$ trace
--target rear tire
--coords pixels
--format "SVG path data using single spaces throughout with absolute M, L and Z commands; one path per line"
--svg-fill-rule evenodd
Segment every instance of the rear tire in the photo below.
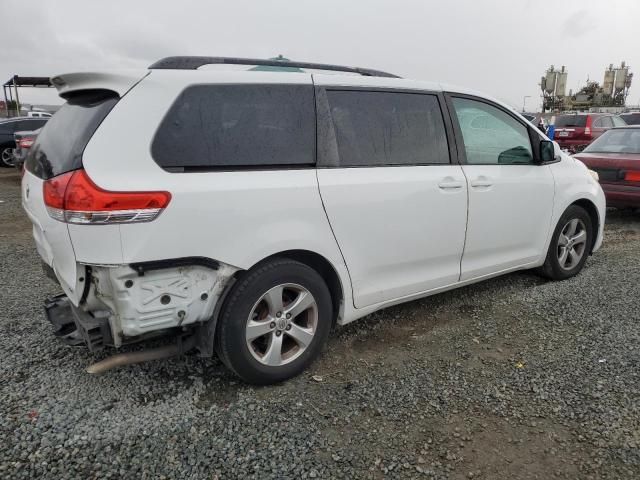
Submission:
M 322 277 L 312 268 L 302 263 L 284 258 L 279 258 L 262 263 L 252 269 L 236 282 L 221 311 L 215 338 L 216 351 L 221 359 L 235 374 L 248 383 L 262 385 L 277 383 L 297 375 L 307 368 L 320 353 L 328 338 L 332 322 L 332 303 L 330 293 Z
M 562 215 L 554 231 L 544 264 L 538 270 L 539 274 L 553 280 L 562 280 L 570 278 L 578 274 L 582 269 L 590 253 L 594 236 L 591 218 L 585 209 L 577 205 L 571 205 Z
M 5 145 L 5 146 L 0 147 L 0 167 L 8 168 L 13 166 L 12 162 L 13 160 L 13 152 L 14 148 L 10 146 Z

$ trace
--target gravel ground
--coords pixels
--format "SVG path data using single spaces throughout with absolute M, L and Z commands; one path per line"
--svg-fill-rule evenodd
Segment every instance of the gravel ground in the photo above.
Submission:
M 129 367 L 92 377 L 83 370 L 94 358 L 83 349 L 70 349 L 56 342 L 41 310 L 42 299 L 59 291 L 41 272 L 27 222 L 19 206 L 19 177 L 11 172 L 0 173 L 0 262 L 2 275 L 0 297 L 0 478 L 154 478 L 208 479 L 245 478 L 416 478 L 459 479 L 640 478 L 640 261 L 640 213 L 610 212 L 603 249 L 589 260 L 582 274 L 566 282 L 550 283 L 523 272 L 382 311 L 335 332 L 324 355 L 308 373 L 279 386 L 255 388 L 238 383 L 217 361 L 190 356 Z

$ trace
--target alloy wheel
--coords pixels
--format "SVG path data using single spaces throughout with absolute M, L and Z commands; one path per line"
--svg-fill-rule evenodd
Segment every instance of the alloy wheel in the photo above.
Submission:
M 565 270 L 571 270 L 577 266 L 585 254 L 587 239 L 587 231 L 584 222 L 578 218 L 574 218 L 567 222 L 561 231 L 558 241 L 557 256 L 560 267 Z
M 13 153 L 14 149 L 9 147 L 5 147 L 7 148 L 2 149 L 0 153 L 0 161 L 2 162 L 3 166 L 7 166 L 8 167 L 12 166 Z
M 262 364 L 273 367 L 284 365 L 293 361 L 301 355 L 312 342 L 318 326 L 318 309 L 315 298 L 306 288 L 297 284 L 282 284 L 269 289 L 255 304 L 251 310 L 245 329 L 246 343 L 252 356 Z

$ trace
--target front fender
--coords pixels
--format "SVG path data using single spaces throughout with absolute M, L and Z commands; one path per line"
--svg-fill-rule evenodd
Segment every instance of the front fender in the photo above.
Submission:
M 595 207 L 598 217 L 597 233 L 592 252 L 597 251 L 602 244 L 604 227 L 606 215 L 606 202 L 603 190 L 598 182 L 590 174 L 587 167 L 581 162 L 563 153 L 560 162 L 551 165 L 551 170 L 554 177 L 556 193 L 554 203 L 554 208 L 551 221 L 551 228 L 545 251 L 547 250 L 556 225 L 562 215 L 570 205 L 580 201 L 588 201 Z

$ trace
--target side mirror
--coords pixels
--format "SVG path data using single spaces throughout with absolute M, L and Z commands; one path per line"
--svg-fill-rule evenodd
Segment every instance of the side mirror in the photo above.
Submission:
M 507 150 L 500 153 L 498 157 L 498 164 L 530 164 L 532 161 L 532 156 L 529 150 L 522 146 L 518 146 Z
M 540 159 L 542 163 L 550 162 L 554 161 L 556 157 L 555 146 L 553 141 L 547 140 L 540 140 Z

